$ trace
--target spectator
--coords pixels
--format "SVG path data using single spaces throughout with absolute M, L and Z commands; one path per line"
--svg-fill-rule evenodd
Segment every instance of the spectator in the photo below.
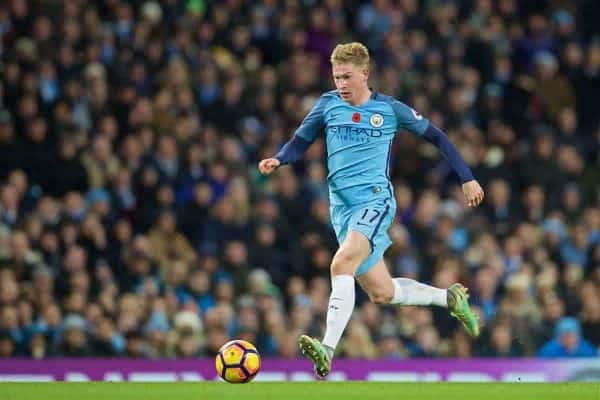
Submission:
M 0 331 L 0 358 L 8 358 L 16 356 L 17 352 L 16 347 L 14 341 L 9 333 L 5 331 Z
M 58 346 L 57 353 L 64 356 L 73 357 L 91 356 L 92 352 L 87 335 L 86 329 L 86 322 L 80 315 L 72 314 L 65 317 L 62 327 L 63 334 Z
M 491 329 L 491 335 L 489 347 L 483 349 L 479 355 L 483 357 L 519 357 L 524 354 L 523 350 L 519 344 L 514 338 L 512 327 L 509 322 L 497 322 Z
M 4 179 L 7 173 L 15 169 L 19 166 L 19 154 L 13 126 L 13 118 L 7 109 L 0 109 L 0 170 Z
M 558 321 L 555 328 L 555 338 L 546 343 L 539 349 L 538 354 L 541 357 L 596 357 L 597 351 L 590 342 L 581 336 L 581 327 L 579 321 L 571 316 Z
M 151 230 L 149 234 L 149 239 L 153 249 L 153 253 L 159 263 L 164 269 L 170 262 L 176 258 L 181 260 L 187 263 L 191 263 L 195 261 L 196 257 L 191 246 L 185 237 L 176 231 L 176 220 L 175 216 L 172 212 L 166 211 L 159 216 L 155 225 Z

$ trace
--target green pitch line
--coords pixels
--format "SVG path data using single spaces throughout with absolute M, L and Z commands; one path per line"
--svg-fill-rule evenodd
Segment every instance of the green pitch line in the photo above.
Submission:
M 600 400 L 600 383 L 564 383 L 546 384 L 524 383 L 408 383 L 362 382 L 255 382 L 244 385 L 211 382 L 191 383 L 106 383 L 94 382 L 92 383 L 0 383 L 0 400 L 154 400 L 228 400 L 262 400 L 266 399 L 289 400 L 301 399 L 324 400 L 367 400 L 371 399 L 410 400 L 465 400 L 472 399 L 495 400 L 529 400 L 533 399 L 572 400 Z

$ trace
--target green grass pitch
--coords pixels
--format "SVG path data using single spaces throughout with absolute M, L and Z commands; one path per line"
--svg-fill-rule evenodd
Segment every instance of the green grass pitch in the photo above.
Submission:
M 466 400 L 470 399 L 491 400 L 600 400 L 600 383 L 555 383 L 549 384 L 521 383 L 405 383 L 365 382 L 255 382 L 244 385 L 234 385 L 220 382 L 178 383 L 110 383 L 91 382 L 87 383 L 0 383 L 0 400 L 150 400 L 154 399 L 167 400 L 225 400 L 229 399 L 242 400 L 261 400 L 266 399 L 289 400 L 301 399 L 318 400 L 382 399 L 405 400 Z

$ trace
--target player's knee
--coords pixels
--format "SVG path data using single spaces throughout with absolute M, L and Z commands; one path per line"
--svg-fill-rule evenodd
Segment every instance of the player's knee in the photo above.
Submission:
M 394 294 L 390 292 L 385 290 L 377 290 L 369 293 L 369 297 L 372 302 L 376 304 L 388 304 L 392 301 L 393 295 Z
M 360 258 L 358 254 L 354 252 L 348 251 L 339 251 L 334 257 L 332 261 L 331 268 L 331 272 L 333 276 L 338 275 L 346 275 L 344 274 L 354 275 L 354 274 L 358 268 L 360 262 Z

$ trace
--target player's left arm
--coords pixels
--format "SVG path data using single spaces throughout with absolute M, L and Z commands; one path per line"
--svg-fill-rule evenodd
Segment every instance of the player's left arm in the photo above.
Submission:
M 424 139 L 435 145 L 446 160 L 457 174 L 462 184 L 463 192 L 470 207 L 476 207 L 483 201 L 484 195 L 483 189 L 475 179 L 471 171 L 457 149 L 444 132 L 430 123 L 422 136 Z
M 442 155 L 457 174 L 461 182 L 462 186 L 463 192 L 470 207 L 476 207 L 483 201 L 484 195 L 483 189 L 475 179 L 471 171 L 457 149 L 444 132 L 430 123 L 429 121 L 417 112 L 400 101 L 394 100 L 392 106 L 398 120 L 398 127 L 405 129 L 414 134 L 428 141 L 437 147 Z

